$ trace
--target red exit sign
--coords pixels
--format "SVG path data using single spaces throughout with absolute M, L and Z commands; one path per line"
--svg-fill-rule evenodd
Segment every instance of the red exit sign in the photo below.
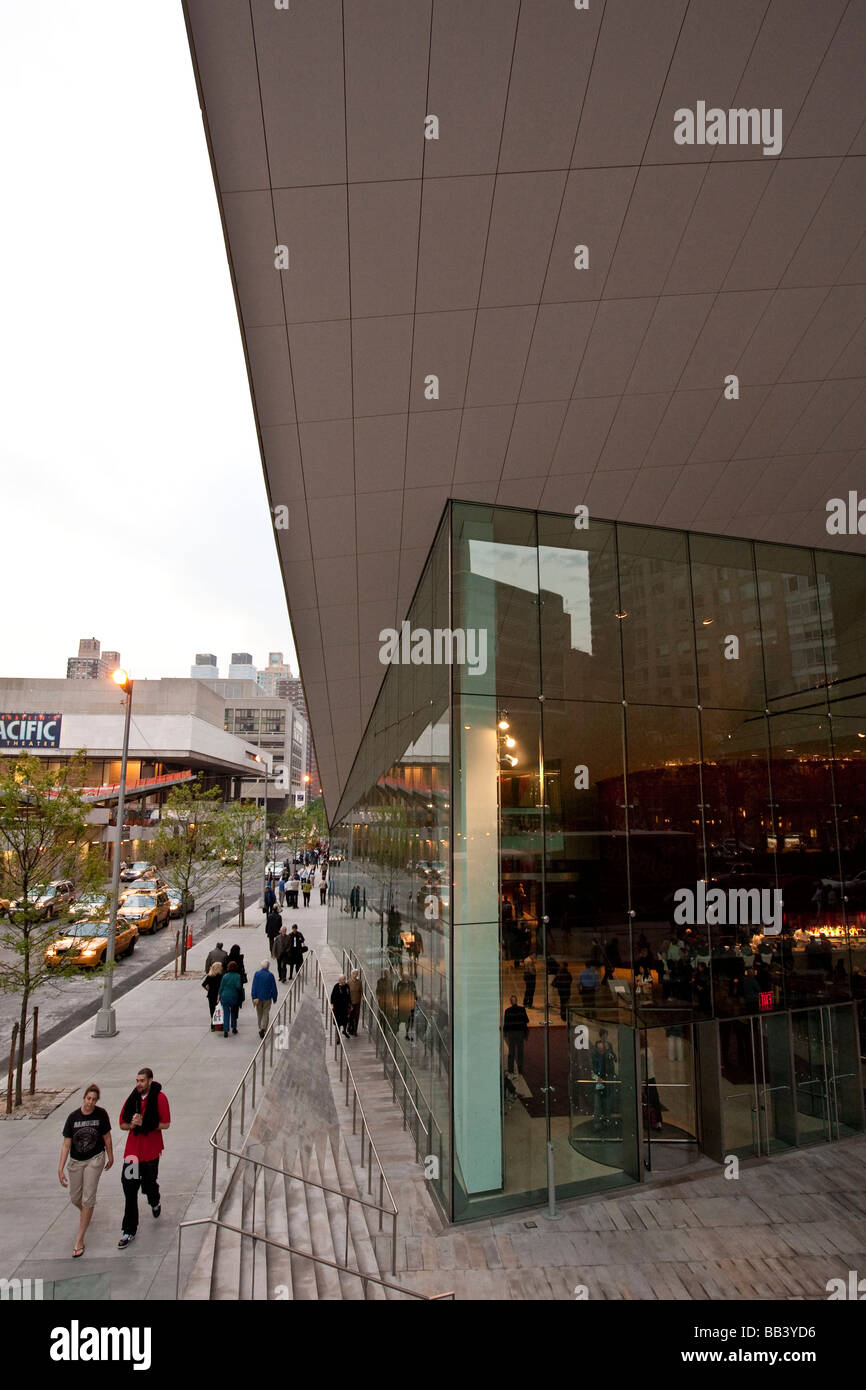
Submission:
M 773 994 L 771 990 L 764 992 L 760 992 L 758 998 L 760 1011 L 767 1011 L 773 1009 Z

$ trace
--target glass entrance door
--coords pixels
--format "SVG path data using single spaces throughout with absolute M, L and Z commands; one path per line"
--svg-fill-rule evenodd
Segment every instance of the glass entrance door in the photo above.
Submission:
M 728 1020 L 720 1023 L 720 1035 L 724 1145 L 726 1153 L 742 1156 L 767 1155 L 795 1146 L 797 1142 L 787 1014 Z
M 689 1023 L 641 1030 L 641 1070 L 645 1168 L 649 1170 L 678 1166 L 692 1161 L 697 1155 L 695 1030 Z
M 860 1131 L 863 1125 L 862 1104 L 859 1083 L 859 1052 L 853 1006 L 824 1006 L 798 1011 L 791 1015 L 799 1142 L 804 1145 L 834 1141 Z

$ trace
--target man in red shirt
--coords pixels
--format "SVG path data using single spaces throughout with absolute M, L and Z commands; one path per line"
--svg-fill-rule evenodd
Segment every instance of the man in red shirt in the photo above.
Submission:
M 158 1178 L 159 1157 L 164 1147 L 162 1131 L 169 1127 L 171 1118 L 168 1101 L 159 1083 L 154 1082 L 152 1069 L 144 1067 L 137 1074 L 135 1088 L 125 1102 L 120 1115 L 120 1128 L 128 1132 L 122 1170 L 122 1187 L 126 1198 L 121 1237 L 117 1247 L 124 1250 L 135 1238 L 138 1226 L 138 1191 L 140 1186 L 156 1219 L 162 1214 Z

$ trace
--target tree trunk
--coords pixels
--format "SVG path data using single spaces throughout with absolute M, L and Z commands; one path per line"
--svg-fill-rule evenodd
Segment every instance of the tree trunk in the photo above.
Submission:
M 14 1103 L 16 1107 L 22 1105 L 23 1095 L 23 1076 L 26 1030 L 27 1009 L 29 1000 L 29 988 L 25 988 L 22 998 L 17 1049 L 17 1056 Z
M 184 894 L 184 902 L 182 922 L 182 937 L 181 946 L 180 969 L 181 975 L 185 974 L 186 970 L 187 936 L 187 907 L 186 898 Z
M 241 880 L 239 888 L 239 906 L 238 923 L 239 927 L 245 927 L 244 914 L 244 903 L 243 884 Z

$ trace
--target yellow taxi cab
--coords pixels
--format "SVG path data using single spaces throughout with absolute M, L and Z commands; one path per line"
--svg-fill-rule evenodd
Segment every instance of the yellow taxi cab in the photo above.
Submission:
M 140 933 L 152 933 L 167 924 L 170 916 L 171 905 L 166 889 L 157 888 L 150 891 L 135 891 L 124 894 L 118 909 L 118 921 L 136 925 Z
M 51 943 L 44 953 L 45 964 L 51 967 L 79 966 L 83 968 L 93 968 L 104 963 L 107 947 L 108 922 L 79 921 L 68 925 L 62 934 Z M 118 919 L 115 940 L 115 958 L 120 959 L 132 954 L 139 933 L 136 925 L 123 923 Z

